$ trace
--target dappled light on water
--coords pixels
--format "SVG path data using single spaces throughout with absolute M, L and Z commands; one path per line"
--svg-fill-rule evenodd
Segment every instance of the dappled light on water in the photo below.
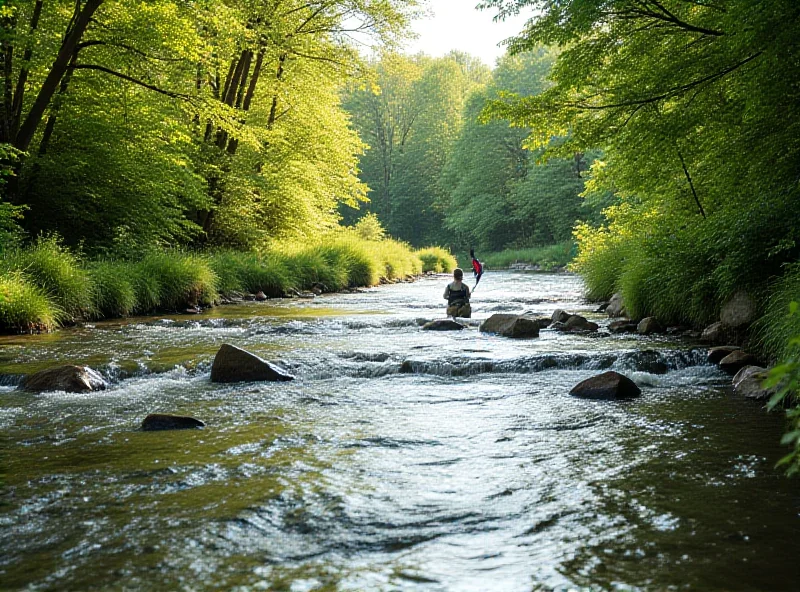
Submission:
M 459 332 L 422 332 L 420 322 L 442 316 L 444 276 L 348 294 L 220 308 L 196 317 L 140 318 L 3 341 L 0 361 L 7 385 L 0 392 L 0 478 L 5 482 L 0 505 L 0 581 L 8 589 L 461 590 L 556 590 L 593 586 L 597 589 L 793 590 L 796 586 L 800 502 L 794 485 L 774 469 L 783 419 L 729 393 L 727 377 L 705 362 L 705 352 L 695 344 L 628 336 L 589 337 L 542 331 L 540 338 L 518 342 L 479 333 L 474 326 Z M 580 312 L 606 324 L 581 298 L 581 280 L 570 275 L 486 273 L 473 299 L 476 320 L 498 311 L 549 315 L 556 307 Z M 112 380 L 111 390 L 90 394 L 20 394 L 12 390 L 15 376 L 56 362 L 90 362 Z M 222 343 L 237 344 L 287 367 L 298 379 L 290 383 L 210 384 L 210 359 Z M 584 401 L 567 395 L 576 382 L 608 368 L 628 374 L 642 389 L 642 397 L 628 402 Z M 202 419 L 208 426 L 199 431 L 141 432 L 138 424 L 151 412 L 182 413 Z

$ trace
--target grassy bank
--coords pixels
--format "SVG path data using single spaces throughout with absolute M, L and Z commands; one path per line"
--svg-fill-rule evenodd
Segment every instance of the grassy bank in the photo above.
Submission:
M 551 270 L 566 267 L 570 262 L 574 254 L 574 243 L 569 242 L 552 245 L 522 249 L 511 249 L 485 255 L 480 259 L 488 269 L 504 269 L 516 263 L 523 263 L 533 266 L 537 266 L 544 270 Z
M 223 297 L 262 292 L 269 297 L 279 297 L 316 288 L 326 293 L 405 279 L 427 271 L 449 271 L 455 267 L 455 259 L 446 251 L 436 248 L 415 252 L 406 244 L 390 239 L 366 240 L 350 232 L 336 232 L 312 243 L 294 243 L 275 245 L 256 252 L 220 251 L 201 253 L 173 250 L 150 252 L 129 260 L 85 260 L 53 238 L 41 239 L 27 247 L 7 253 L 0 262 L 0 331 L 9 332 L 49 331 L 61 325 L 81 320 L 110 318 L 215 305 Z

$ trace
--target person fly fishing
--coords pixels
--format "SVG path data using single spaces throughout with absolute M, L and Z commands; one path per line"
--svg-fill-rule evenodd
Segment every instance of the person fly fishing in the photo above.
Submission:
M 463 270 L 457 267 L 453 273 L 454 281 L 447 285 L 444 294 L 444 298 L 448 300 L 447 315 L 452 317 L 471 318 L 471 310 L 470 299 L 471 293 L 469 287 L 463 281 Z M 479 260 L 475 257 L 473 248 L 469 250 L 472 261 L 473 270 L 476 280 L 475 286 L 476 288 L 483 273 L 483 267 Z

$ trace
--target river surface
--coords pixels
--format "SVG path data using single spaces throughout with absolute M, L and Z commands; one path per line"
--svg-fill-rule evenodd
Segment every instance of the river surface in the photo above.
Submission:
M 784 419 L 730 393 L 730 379 L 705 362 L 705 350 L 667 339 L 630 336 L 587 337 L 543 331 L 538 339 L 519 341 L 481 334 L 474 325 L 462 332 L 421 332 L 418 320 L 443 317 L 445 276 L 347 294 L 220 307 L 198 316 L 135 318 L 62 330 L 46 336 L 0 337 L 0 590 L 542 591 L 547 590 L 798 590 L 800 586 L 800 489 L 773 466 L 786 451 L 779 445 Z M 581 279 L 570 275 L 486 273 L 473 299 L 475 321 L 500 311 L 550 314 L 556 307 L 582 313 L 604 325 L 608 322 L 581 301 Z M 242 346 L 286 367 L 298 377 L 292 383 L 211 384 L 209 363 L 222 342 Z M 110 391 L 88 394 L 22 394 L 12 391 L 21 374 L 63 362 L 89 363 L 113 381 Z M 585 401 L 567 394 L 577 382 L 610 367 L 629 375 L 642 387 L 642 397 L 630 402 Z M 139 432 L 140 421 L 150 412 L 189 414 L 208 423 L 201 431 Z

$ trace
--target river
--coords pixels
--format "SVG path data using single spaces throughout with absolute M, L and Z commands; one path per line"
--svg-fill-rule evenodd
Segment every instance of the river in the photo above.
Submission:
M 420 331 L 419 320 L 443 316 L 444 275 L 350 294 L 217 307 L 201 315 L 134 318 L 66 329 L 48 335 L 0 337 L 0 590 L 50 590 L 527 591 L 562 590 L 797 590 L 800 585 L 800 501 L 797 484 L 773 466 L 786 451 L 779 444 L 784 419 L 730 393 L 730 378 L 705 362 L 705 350 L 664 337 L 566 335 L 544 330 L 538 339 L 514 340 L 468 331 L 436 333 Z M 560 307 L 606 324 L 581 298 L 581 279 L 571 275 L 486 273 L 473 299 L 475 321 L 497 312 L 550 313 Z M 113 381 L 111 390 L 89 394 L 20 394 L 12 389 L 20 374 L 64 362 L 90 363 Z M 242 346 L 284 366 L 298 377 L 292 383 L 211 384 L 210 361 L 222 342 Z M 629 402 L 583 401 L 567 394 L 574 384 L 608 367 L 627 374 L 642 387 L 642 396 Z M 197 431 L 141 432 L 137 427 L 149 412 L 187 413 L 208 423 Z

